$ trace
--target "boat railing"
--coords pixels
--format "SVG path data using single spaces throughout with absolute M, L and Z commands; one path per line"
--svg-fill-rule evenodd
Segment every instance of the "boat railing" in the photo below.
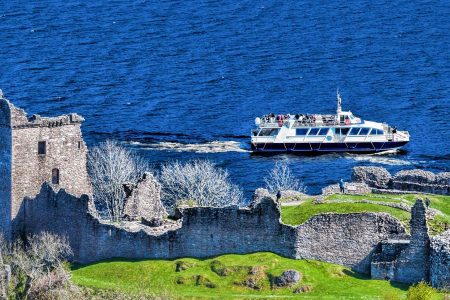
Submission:
M 302 120 L 304 121 L 295 120 L 293 124 L 293 127 L 315 127 L 328 126 L 349 125 L 351 124 L 346 124 L 338 122 L 334 120 L 320 121 L 308 121 Z M 259 127 L 264 128 L 274 128 L 281 127 L 289 123 L 290 120 L 284 120 L 282 121 L 262 121 L 259 126 Z

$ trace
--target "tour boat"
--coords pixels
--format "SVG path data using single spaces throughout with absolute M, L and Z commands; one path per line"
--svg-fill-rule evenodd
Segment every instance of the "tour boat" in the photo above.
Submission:
M 353 115 L 351 111 L 342 111 L 341 105 L 342 100 L 338 91 L 337 96 L 337 113 L 324 115 L 318 114 L 292 114 L 280 115 L 270 114 L 254 120 L 257 128 L 252 130 L 251 139 L 252 152 L 288 152 L 311 153 L 338 152 L 365 153 L 374 153 L 397 149 L 408 143 L 410 138 L 408 131 L 400 131 L 387 124 L 364 120 Z

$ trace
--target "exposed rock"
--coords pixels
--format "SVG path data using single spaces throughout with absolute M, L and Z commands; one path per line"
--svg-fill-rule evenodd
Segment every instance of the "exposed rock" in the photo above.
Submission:
M 210 288 L 216 288 L 216 285 L 212 282 L 205 276 L 201 275 L 195 275 L 194 278 L 196 287 L 197 286 L 204 286 Z
M 274 278 L 273 282 L 275 286 L 282 287 L 291 286 L 296 284 L 297 283 L 301 280 L 301 274 L 299 271 L 295 270 L 286 270 L 279 276 Z
M 369 186 L 373 188 L 372 192 L 399 194 L 407 192 L 417 192 L 439 194 L 450 194 L 450 172 L 444 172 L 435 174 L 431 172 L 418 169 L 400 171 L 392 177 L 386 169 L 381 167 L 365 166 L 354 167 L 352 171 L 352 176 L 353 180 L 366 183 Z
M 175 264 L 175 270 L 176 272 L 180 272 L 188 269 L 193 267 L 196 264 L 189 262 L 184 261 L 180 260 L 182 261 L 177 261 Z
M 435 178 L 436 184 L 441 185 L 443 185 L 450 186 L 450 172 L 440 172 L 442 173 L 437 173 Z
M 124 215 L 130 220 L 139 220 L 142 218 L 148 221 L 158 219 L 162 220 L 163 218 L 167 217 L 167 213 L 160 199 L 160 193 L 161 187 L 152 174 L 146 172 L 137 183 L 124 185 L 126 195 L 124 207 Z
M 357 166 L 352 169 L 352 179 L 357 182 L 365 182 L 368 186 L 383 189 L 389 188 L 390 182 L 392 178 L 390 173 L 386 169 L 382 167 L 366 166 Z
M 262 287 L 262 283 L 254 276 L 252 276 L 245 279 L 245 280 L 241 282 L 241 285 L 248 287 L 255 290 L 260 290 Z
M 429 171 L 426 171 L 418 169 L 414 169 L 412 170 L 403 170 L 398 172 L 394 175 L 393 180 L 399 182 L 406 182 L 422 184 L 434 184 L 436 180 L 436 178 L 435 174 Z
M 393 177 L 392 184 L 392 188 L 395 189 L 405 191 L 414 191 L 426 193 L 445 194 L 450 194 L 450 186 L 448 183 L 448 176 L 446 173 L 442 173 L 438 176 L 431 172 L 422 170 L 414 169 L 416 170 L 404 170 L 399 172 Z

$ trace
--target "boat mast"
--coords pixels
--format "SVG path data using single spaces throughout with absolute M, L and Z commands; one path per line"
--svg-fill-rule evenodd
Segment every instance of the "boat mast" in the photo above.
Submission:
M 340 115 L 338 114 L 342 112 L 342 106 L 341 108 L 342 101 L 341 96 L 339 92 L 339 89 L 337 89 L 337 114 Z

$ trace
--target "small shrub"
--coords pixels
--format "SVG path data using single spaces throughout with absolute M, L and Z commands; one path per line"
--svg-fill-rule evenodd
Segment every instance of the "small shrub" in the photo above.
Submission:
M 267 175 L 264 179 L 264 181 L 269 192 L 276 194 L 279 191 L 286 191 L 290 190 L 294 191 L 303 192 L 307 189 L 300 180 L 298 180 L 292 172 L 287 163 L 283 162 L 277 162 L 273 168 Z
M 426 300 L 433 299 L 433 297 L 437 295 L 437 294 L 436 290 L 431 287 L 430 285 L 425 282 L 422 281 L 410 287 L 407 292 L 407 299 L 410 300 Z
M 399 300 L 401 299 L 399 295 L 393 292 L 392 292 L 385 294 L 383 299 L 386 300 Z

